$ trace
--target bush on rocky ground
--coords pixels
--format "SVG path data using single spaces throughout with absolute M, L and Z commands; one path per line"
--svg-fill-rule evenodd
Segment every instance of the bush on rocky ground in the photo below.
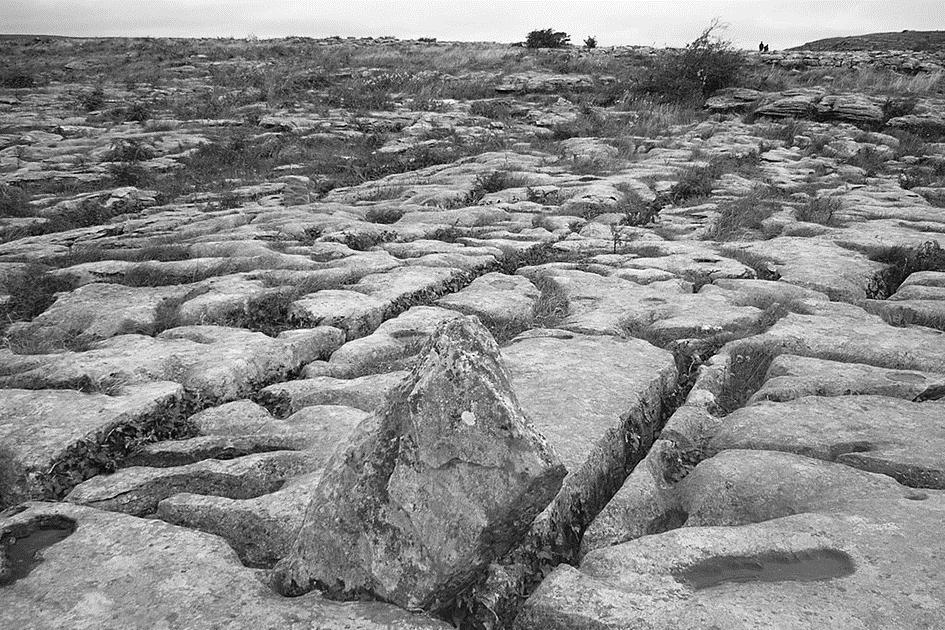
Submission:
M 640 87 L 644 92 L 666 100 L 679 102 L 692 101 L 702 102 L 714 91 L 739 84 L 747 69 L 747 60 L 744 54 L 734 48 L 730 42 L 722 39 L 715 34 L 722 28 L 718 22 L 713 22 L 694 40 L 681 51 L 666 51 L 643 76 Z
M 527 48 L 562 48 L 568 45 L 570 41 L 570 37 L 567 33 L 556 31 L 550 28 L 545 29 L 530 31 L 526 38 L 525 44 Z
M 777 197 L 769 187 L 763 186 L 754 187 L 748 195 L 732 200 L 723 202 L 718 205 L 718 216 L 705 233 L 705 238 L 717 241 L 728 241 L 746 238 L 746 233 L 757 232 L 761 230 L 763 221 L 773 214 Z
M 838 198 L 830 197 L 819 197 L 813 196 L 807 202 L 795 210 L 795 216 L 799 221 L 812 222 L 828 226 L 835 225 L 837 220 L 837 214 L 841 208 L 841 202 Z
M 0 183 L 0 217 L 26 217 L 34 215 L 29 205 L 29 197 L 23 189 L 17 186 Z

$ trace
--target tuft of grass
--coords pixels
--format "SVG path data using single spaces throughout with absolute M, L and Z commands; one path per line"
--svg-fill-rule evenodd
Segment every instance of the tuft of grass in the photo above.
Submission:
M 35 214 L 29 204 L 29 198 L 27 194 L 21 187 L 0 183 L 0 218 L 5 217 L 29 217 Z
M 4 305 L 0 306 L 0 333 L 9 325 L 16 321 L 29 321 L 47 309 L 55 300 L 55 295 L 60 292 L 72 291 L 75 287 L 73 278 L 49 274 L 46 268 L 39 265 L 29 265 L 21 273 L 11 274 L 3 280 L 3 288 L 10 298 Z
M 800 221 L 816 223 L 827 226 L 832 226 L 837 224 L 837 214 L 840 210 L 842 206 L 841 199 L 834 197 L 815 197 L 810 198 L 807 202 L 796 209 L 795 214 L 796 218 Z
M 888 158 L 887 155 L 881 152 L 872 146 L 866 146 L 859 149 L 855 155 L 846 162 L 849 164 L 861 168 L 865 171 L 867 177 L 873 177 L 885 169 Z
M 104 161 L 113 162 L 138 162 L 152 159 L 157 156 L 155 150 L 138 139 L 126 140 L 122 139 L 113 143 L 110 148 L 103 156 Z
M 78 97 L 77 102 L 78 106 L 83 110 L 88 112 L 100 110 L 105 106 L 106 102 L 104 90 L 100 87 L 97 87 L 92 90 L 83 93 Z
M 770 188 L 765 186 L 757 186 L 744 196 L 733 200 L 720 203 L 718 207 L 719 215 L 706 232 L 705 236 L 706 240 L 727 241 L 743 238 L 753 231 L 761 230 L 763 221 L 772 215 L 777 198 L 773 196 Z
M 17 89 L 28 88 L 36 87 L 36 81 L 33 75 L 28 71 L 20 69 L 13 69 L 0 72 L 0 87 Z
M 538 277 L 533 282 L 540 291 L 540 296 L 533 309 L 533 320 L 535 328 L 554 328 L 568 315 L 569 309 L 568 299 L 564 291 L 549 277 Z
M 726 415 L 744 406 L 748 400 L 760 387 L 763 383 L 769 367 L 776 354 L 767 348 L 758 348 L 746 345 L 733 350 L 730 356 L 730 362 L 725 381 L 716 401 L 720 415 Z

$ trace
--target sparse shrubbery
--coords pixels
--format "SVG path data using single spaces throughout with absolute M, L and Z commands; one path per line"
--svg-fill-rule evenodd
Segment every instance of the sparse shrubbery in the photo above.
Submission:
M 562 48 L 566 46 L 570 43 L 570 38 L 567 33 L 555 31 L 548 27 L 547 29 L 537 30 L 529 32 L 526 38 L 525 45 L 528 48 Z
M 721 39 L 714 34 L 721 28 L 715 21 L 681 51 L 664 53 L 642 79 L 641 90 L 666 100 L 677 101 L 701 101 L 716 90 L 737 85 L 745 72 L 747 63 L 745 55 L 734 48 L 730 42 Z
M 855 155 L 847 161 L 847 163 L 863 169 L 867 177 L 873 177 L 884 169 L 889 156 L 872 146 L 866 146 L 859 149 Z
M 597 48 L 597 41 L 595 37 L 589 35 L 584 41 L 584 46 L 589 49 Z
M 842 206 L 840 199 L 833 197 L 815 197 L 810 198 L 807 202 L 795 210 L 795 216 L 800 221 L 810 222 L 828 226 L 835 225 L 837 218 L 837 214 Z
M 138 162 L 153 159 L 156 155 L 154 149 L 139 140 L 134 139 L 130 140 L 119 140 L 113 143 L 110 149 L 103 157 L 104 161 L 113 162 Z
M 726 201 L 719 204 L 717 217 L 705 234 L 705 238 L 716 241 L 727 241 L 745 238 L 753 232 L 757 232 L 762 229 L 763 221 L 771 216 L 774 212 L 776 199 L 769 188 L 764 186 L 758 186 L 745 196 L 730 201 Z
M 86 111 L 94 111 L 101 110 L 106 103 L 105 94 L 101 87 L 96 87 L 95 89 L 85 92 L 78 97 L 78 103 L 81 108 Z
M 0 217 L 26 217 L 34 215 L 29 205 L 29 197 L 23 189 L 17 186 L 0 183 Z
M 36 86 L 36 82 L 32 74 L 23 70 L 15 69 L 0 72 L 0 87 L 7 88 L 30 88 Z

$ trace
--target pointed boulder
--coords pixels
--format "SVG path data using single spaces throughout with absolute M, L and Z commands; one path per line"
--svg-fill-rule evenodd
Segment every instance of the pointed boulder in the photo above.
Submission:
M 409 608 L 430 608 L 447 601 L 474 579 L 479 571 L 518 542 L 536 516 L 557 494 L 566 471 L 540 434 L 527 421 L 512 390 L 508 373 L 492 335 L 473 317 L 463 317 L 440 324 L 421 352 L 422 360 L 388 400 L 385 407 L 357 428 L 351 442 L 334 454 L 312 498 L 292 553 L 275 568 L 275 586 L 285 594 L 298 594 L 318 587 L 337 599 L 370 595 Z

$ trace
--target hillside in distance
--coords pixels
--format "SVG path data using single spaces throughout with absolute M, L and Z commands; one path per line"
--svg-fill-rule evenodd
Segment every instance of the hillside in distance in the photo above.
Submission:
M 903 50 L 926 51 L 940 51 L 945 50 L 945 31 L 918 31 L 904 30 L 900 32 L 889 32 L 820 39 L 789 49 L 790 50 L 833 51 L 870 50 Z

